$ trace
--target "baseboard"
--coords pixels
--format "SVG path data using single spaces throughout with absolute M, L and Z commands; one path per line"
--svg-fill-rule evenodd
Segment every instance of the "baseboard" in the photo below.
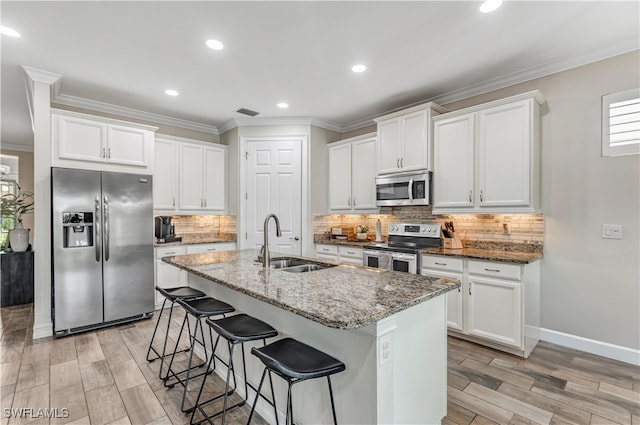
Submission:
M 34 323 L 33 330 L 33 339 L 37 339 L 42 338 L 53 336 L 53 325 L 51 322 L 47 323 L 36 325 Z
M 575 349 L 609 358 L 638 366 L 640 366 L 640 350 L 630 348 L 578 336 L 544 328 L 540 328 L 540 339 L 544 341 Z

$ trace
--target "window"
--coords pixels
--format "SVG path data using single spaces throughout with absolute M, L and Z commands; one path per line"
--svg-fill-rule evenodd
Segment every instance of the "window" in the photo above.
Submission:
M 640 154 L 640 88 L 620 92 L 602 96 L 602 156 L 613 156 L 635 154 Z

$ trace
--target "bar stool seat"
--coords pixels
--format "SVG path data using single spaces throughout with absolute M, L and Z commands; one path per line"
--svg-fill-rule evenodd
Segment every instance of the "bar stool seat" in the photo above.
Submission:
M 166 357 L 166 347 L 171 320 L 174 306 L 178 299 L 188 300 L 197 298 L 204 297 L 205 293 L 196 289 L 186 286 L 182 286 L 166 288 L 155 286 L 155 290 L 159 292 L 164 298 L 149 345 L 146 358 L 148 362 L 152 362 L 160 358 Z M 163 344 L 162 355 L 153 347 L 153 342 L 159 326 L 160 320 L 164 312 L 167 301 L 171 302 L 168 321 Z M 187 351 L 191 348 L 188 348 L 182 351 Z M 155 356 L 151 356 L 152 350 Z
M 246 404 L 246 398 L 228 407 L 228 397 L 235 392 L 237 385 L 235 374 L 235 368 L 233 360 L 234 345 L 241 344 L 242 356 L 242 362 L 244 377 L 245 397 L 248 397 L 248 386 L 257 391 L 255 387 L 248 382 L 246 370 L 246 362 L 244 348 L 245 342 L 262 340 L 266 346 L 266 338 L 276 337 L 278 332 L 268 324 L 254 317 L 242 313 L 236 315 L 218 319 L 207 319 L 206 323 L 221 337 L 228 341 L 229 360 L 227 364 L 227 374 L 224 392 L 205 401 L 200 400 L 206 381 L 206 376 L 202 383 L 190 421 L 192 425 L 207 421 L 213 425 L 212 418 L 222 414 L 222 425 L 225 425 L 226 412 L 231 409 Z M 223 409 L 209 416 L 204 410 L 205 405 L 216 400 L 224 396 Z M 272 400 L 264 399 L 273 406 L 277 421 L 277 413 L 272 382 L 270 380 Z M 199 410 L 205 419 L 194 423 L 195 411 Z M 230 390 L 230 381 L 233 375 L 234 386 Z M 208 367 L 211 368 L 212 357 Z
M 231 313 L 235 311 L 234 307 L 222 301 L 209 297 L 205 297 L 189 300 L 185 300 L 179 299 L 178 302 L 188 313 L 198 317 L 208 317 L 218 315 Z
M 284 338 L 263 347 L 253 347 L 251 353 L 261 360 L 265 367 L 257 392 L 259 395 L 267 370 L 270 377 L 272 371 L 287 381 L 288 385 L 286 423 L 293 423 L 292 385 L 310 379 L 326 377 L 327 379 L 331 403 L 334 425 L 337 421 L 330 376 L 345 370 L 346 366 L 339 360 L 310 346 L 290 338 Z M 251 421 L 257 400 L 257 396 L 252 407 L 247 424 Z

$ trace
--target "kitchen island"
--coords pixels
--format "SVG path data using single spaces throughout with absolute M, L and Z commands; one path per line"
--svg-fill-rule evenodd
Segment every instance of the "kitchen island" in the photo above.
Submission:
M 434 278 L 343 264 L 307 273 L 290 273 L 281 269 L 264 269 L 256 260 L 256 250 L 237 251 L 165 257 L 164 261 L 189 272 L 189 285 L 232 305 L 238 310 L 264 320 L 279 331 L 279 337 L 290 336 L 315 347 L 343 361 L 348 369 L 332 378 L 339 423 L 354 424 L 389 423 L 438 423 L 446 414 L 446 304 L 444 294 L 460 286 L 459 281 Z M 294 387 L 294 409 L 296 423 L 331 423 L 331 412 L 325 380 L 313 380 Z M 247 373 L 250 382 L 257 385 L 263 365 L 249 355 L 247 359 Z M 268 421 L 275 423 L 272 409 L 260 399 L 257 410 Z M 277 400 L 286 400 L 286 384 L 277 378 L 274 382 Z

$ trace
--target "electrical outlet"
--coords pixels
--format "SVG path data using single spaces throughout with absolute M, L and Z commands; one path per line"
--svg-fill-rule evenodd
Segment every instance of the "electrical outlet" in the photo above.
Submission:
M 391 334 L 387 334 L 379 337 L 379 364 L 380 366 L 391 361 L 391 352 L 392 348 L 391 339 Z
M 616 224 L 602 224 L 602 238 L 607 239 L 622 239 L 622 225 Z

